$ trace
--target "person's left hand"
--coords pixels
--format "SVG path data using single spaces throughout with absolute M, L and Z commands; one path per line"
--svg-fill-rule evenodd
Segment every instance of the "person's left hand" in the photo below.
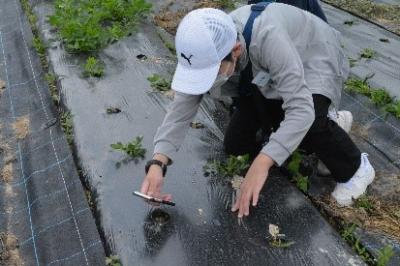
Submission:
M 235 204 L 232 208 L 232 212 L 239 210 L 238 217 L 242 219 L 243 215 L 248 216 L 249 214 L 249 209 L 250 201 L 252 201 L 252 205 L 255 206 L 257 205 L 259 194 L 268 176 L 269 168 L 275 163 L 267 154 L 260 153 L 253 162 L 247 173 L 245 178 L 240 188 L 240 192 Z

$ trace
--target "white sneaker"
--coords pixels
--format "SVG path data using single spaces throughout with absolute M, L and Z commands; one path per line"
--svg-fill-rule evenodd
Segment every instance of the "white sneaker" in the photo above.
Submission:
M 331 110 L 333 111 L 329 111 L 328 116 L 331 120 L 335 121 L 346 133 L 349 133 L 351 129 L 353 121 L 353 116 L 351 112 L 349 111 L 340 111 L 336 112 L 336 110 Z M 319 160 L 318 163 L 317 167 L 317 171 L 318 175 L 323 176 L 327 176 L 332 175 L 330 171 L 323 162 Z
M 344 111 L 337 111 L 339 112 L 334 111 L 330 111 L 328 114 L 328 117 L 332 120 L 336 122 L 346 133 L 349 133 L 351 129 L 353 121 L 353 116 L 351 112 L 343 110 Z
M 359 168 L 350 180 L 345 183 L 337 183 L 335 188 L 331 195 L 336 200 L 339 205 L 344 206 L 349 206 L 353 203 L 353 199 L 357 199 L 363 194 L 364 194 L 369 184 L 371 184 L 374 179 L 375 175 L 375 171 L 368 159 L 368 154 L 362 152 L 361 157 L 361 163 Z

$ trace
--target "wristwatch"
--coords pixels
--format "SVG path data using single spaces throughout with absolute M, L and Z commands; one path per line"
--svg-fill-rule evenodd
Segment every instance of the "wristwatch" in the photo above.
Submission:
M 165 177 L 167 170 L 167 165 L 160 161 L 155 159 L 151 160 L 149 160 L 146 164 L 145 169 L 145 173 L 147 174 L 149 170 L 152 165 L 157 165 L 161 167 L 163 174 L 164 178 Z

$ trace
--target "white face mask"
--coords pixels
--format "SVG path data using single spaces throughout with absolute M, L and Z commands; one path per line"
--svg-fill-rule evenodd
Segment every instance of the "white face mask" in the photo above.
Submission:
M 219 74 L 216 79 L 211 89 L 215 89 L 220 87 L 224 84 L 229 80 L 230 76 L 229 76 L 225 74 Z
M 218 74 L 217 78 L 216 79 L 211 88 L 211 89 L 215 89 L 220 87 L 228 81 L 231 76 L 232 76 L 234 72 L 232 70 L 231 74 L 224 73 Z

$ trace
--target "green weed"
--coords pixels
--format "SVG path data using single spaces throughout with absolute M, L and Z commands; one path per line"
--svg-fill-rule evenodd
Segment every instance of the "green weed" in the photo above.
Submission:
M 378 266 L 385 266 L 389 263 L 390 259 L 394 256 L 394 252 L 392 247 L 388 245 L 389 246 L 386 246 L 380 250 L 378 252 L 378 256 L 376 264 Z
M 371 264 L 374 265 L 374 259 L 372 255 L 365 249 L 360 242 L 360 239 L 355 236 L 354 232 L 356 228 L 356 224 L 349 224 L 351 225 L 346 225 L 341 229 L 340 233 L 342 237 L 352 248 L 367 264 Z
M 358 61 L 359 60 L 355 59 L 349 57 L 348 60 L 349 58 L 349 63 L 351 68 L 355 66 Z
M 387 112 L 393 114 L 395 117 L 400 119 L 400 100 L 396 101 L 392 103 L 387 105 L 385 109 Z
M 133 158 L 140 158 L 144 159 L 145 157 L 146 150 L 142 146 L 142 142 L 143 138 L 141 135 L 140 137 L 136 137 L 136 139 L 131 142 L 126 144 L 122 144 L 121 142 L 117 142 L 116 144 L 111 144 L 111 147 L 115 150 L 119 150 L 124 152 L 128 155 Z
M 32 46 L 34 47 L 37 52 L 41 61 L 42 66 L 47 70 L 48 68 L 48 64 L 46 56 L 46 51 L 47 47 L 40 38 L 39 36 L 34 36 L 32 40 Z
M 204 171 L 207 176 L 221 177 L 225 177 L 244 176 L 250 165 L 250 159 L 249 155 L 235 156 L 231 155 L 225 162 L 221 162 L 216 160 L 211 161 L 204 166 Z
M 365 195 L 363 195 L 361 196 L 355 200 L 355 202 L 354 206 L 357 208 L 361 208 L 370 213 L 374 210 L 374 206 L 370 199 Z
M 124 37 L 125 36 L 125 32 L 124 32 L 123 28 L 120 23 L 114 23 L 110 29 L 111 39 L 112 42 L 117 41 Z
M 376 52 L 371 48 L 366 48 L 362 50 L 360 54 L 361 58 L 371 59 L 376 56 Z
M 382 89 L 372 89 L 370 92 L 370 97 L 372 102 L 379 107 L 381 107 L 391 103 L 393 100 L 386 90 Z
M 21 0 L 21 5 L 23 9 L 24 10 L 29 22 L 31 25 L 32 31 L 35 37 L 36 36 L 38 35 L 38 29 L 36 25 L 37 21 L 37 18 L 35 14 L 34 14 L 29 2 L 29 0 Z
M 302 160 L 302 156 L 299 151 L 295 151 L 292 155 L 291 157 L 291 161 L 289 163 L 287 167 L 289 171 L 292 175 L 296 175 L 299 174 L 300 165 Z
M 157 74 L 154 74 L 146 79 L 151 82 L 150 83 L 150 84 L 153 89 L 161 92 L 165 92 L 170 90 L 171 88 L 171 81 L 164 78 Z
M 235 7 L 235 1 L 231 0 L 218 0 L 216 1 L 215 1 L 221 8 L 232 9 Z
M 58 106 L 59 106 L 60 102 L 60 98 L 57 87 L 57 77 L 53 75 L 48 73 L 46 74 L 45 75 L 45 79 L 47 82 L 50 90 L 50 94 L 55 105 Z
M 72 145 L 73 143 L 74 136 L 73 133 L 73 127 L 72 116 L 70 112 L 62 112 L 60 115 L 60 120 L 61 126 L 66 136 L 66 139 L 69 145 Z
M 279 239 L 278 240 L 274 240 L 270 241 L 270 245 L 273 247 L 278 248 L 288 248 L 294 244 L 296 243 L 293 241 L 287 241 Z
M 49 17 L 50 24 L 58 29 L 58 32 L 67 50 L 71 52 L 94 52 L 106 46 L 106 45 L 127 35 L 134 31 L 139 20 L 149 13 L 152 5 L 144 0 L 58 0 L 54 1 L 55 11 L 53 15 Z
M 116 255 L 112 255 L 108 257 L 106 257 L 106 266 L 122 266 L 122 265 L 118 256 Z
M 104 75 L 104 66 L 94 57 L 89 56 L 84 67 L 84 76 L 88 77 L 91 76 L 96 77 L 100 77 Z
M 306 193 L 308 191 L 309 187 L 309 182 L 308 177 L 300 175 L 299 174 L 296 178 L 296 186 L 304 193 Z
M 378 258 L 376 259 L 372 256 L 360 242 L 360 239 L 355 236 L 354 232 L 356 228 L 356 224 L 352 224 L 348 225 L 345 225 L 340 231 L 341 236 L 352 248 L 367 264 L 377 266 L 386 266 L 394 254 L 392 246 L 386 246 L 378 251 Z
M 345 87 L 348 92 L 354 93 L 358 93 L 369 97 L 371 94 L 371 89 L 367 81 L 355 78 L 349 78 L 345 83 Z
M 46 51 L 46 46 L 45 46 L 40 38 L 35 36 L 32 41 L 33 46 L 39 55 L 44 55 Z
M 291 179 L 302 192 L 305 193 L 308 191 L 309 187 L 309 179 L 307 176 L 303 176 L 300 172 L 300 167 L 302 159 L 302 155 L 299 151 L 295 151 L 292 155 L 291 157 L 291 161 L 288 163 L 287 168 L 292 175 Z
M 175 55 L 176 53 L 176 49 L 174 44 L 168 41 L 164 42 L 164 43 L 166 47 L 171 53 Z
M 400 101 L 398 100 L 395 101 L 384 89 L 378 88 L 371 88 L 368 82 L 369 77 L 362 80 L 356 78 L 352 78 L 348 79 L 345 83 L 345 88 L 347 92 L 354 93 L 358 93 L 363 95 L 369 97 L 374 104 L 379 107 L 382 107 L 386 112 L 390 113 L 396 117 L 396 118 L 400 118 Z

